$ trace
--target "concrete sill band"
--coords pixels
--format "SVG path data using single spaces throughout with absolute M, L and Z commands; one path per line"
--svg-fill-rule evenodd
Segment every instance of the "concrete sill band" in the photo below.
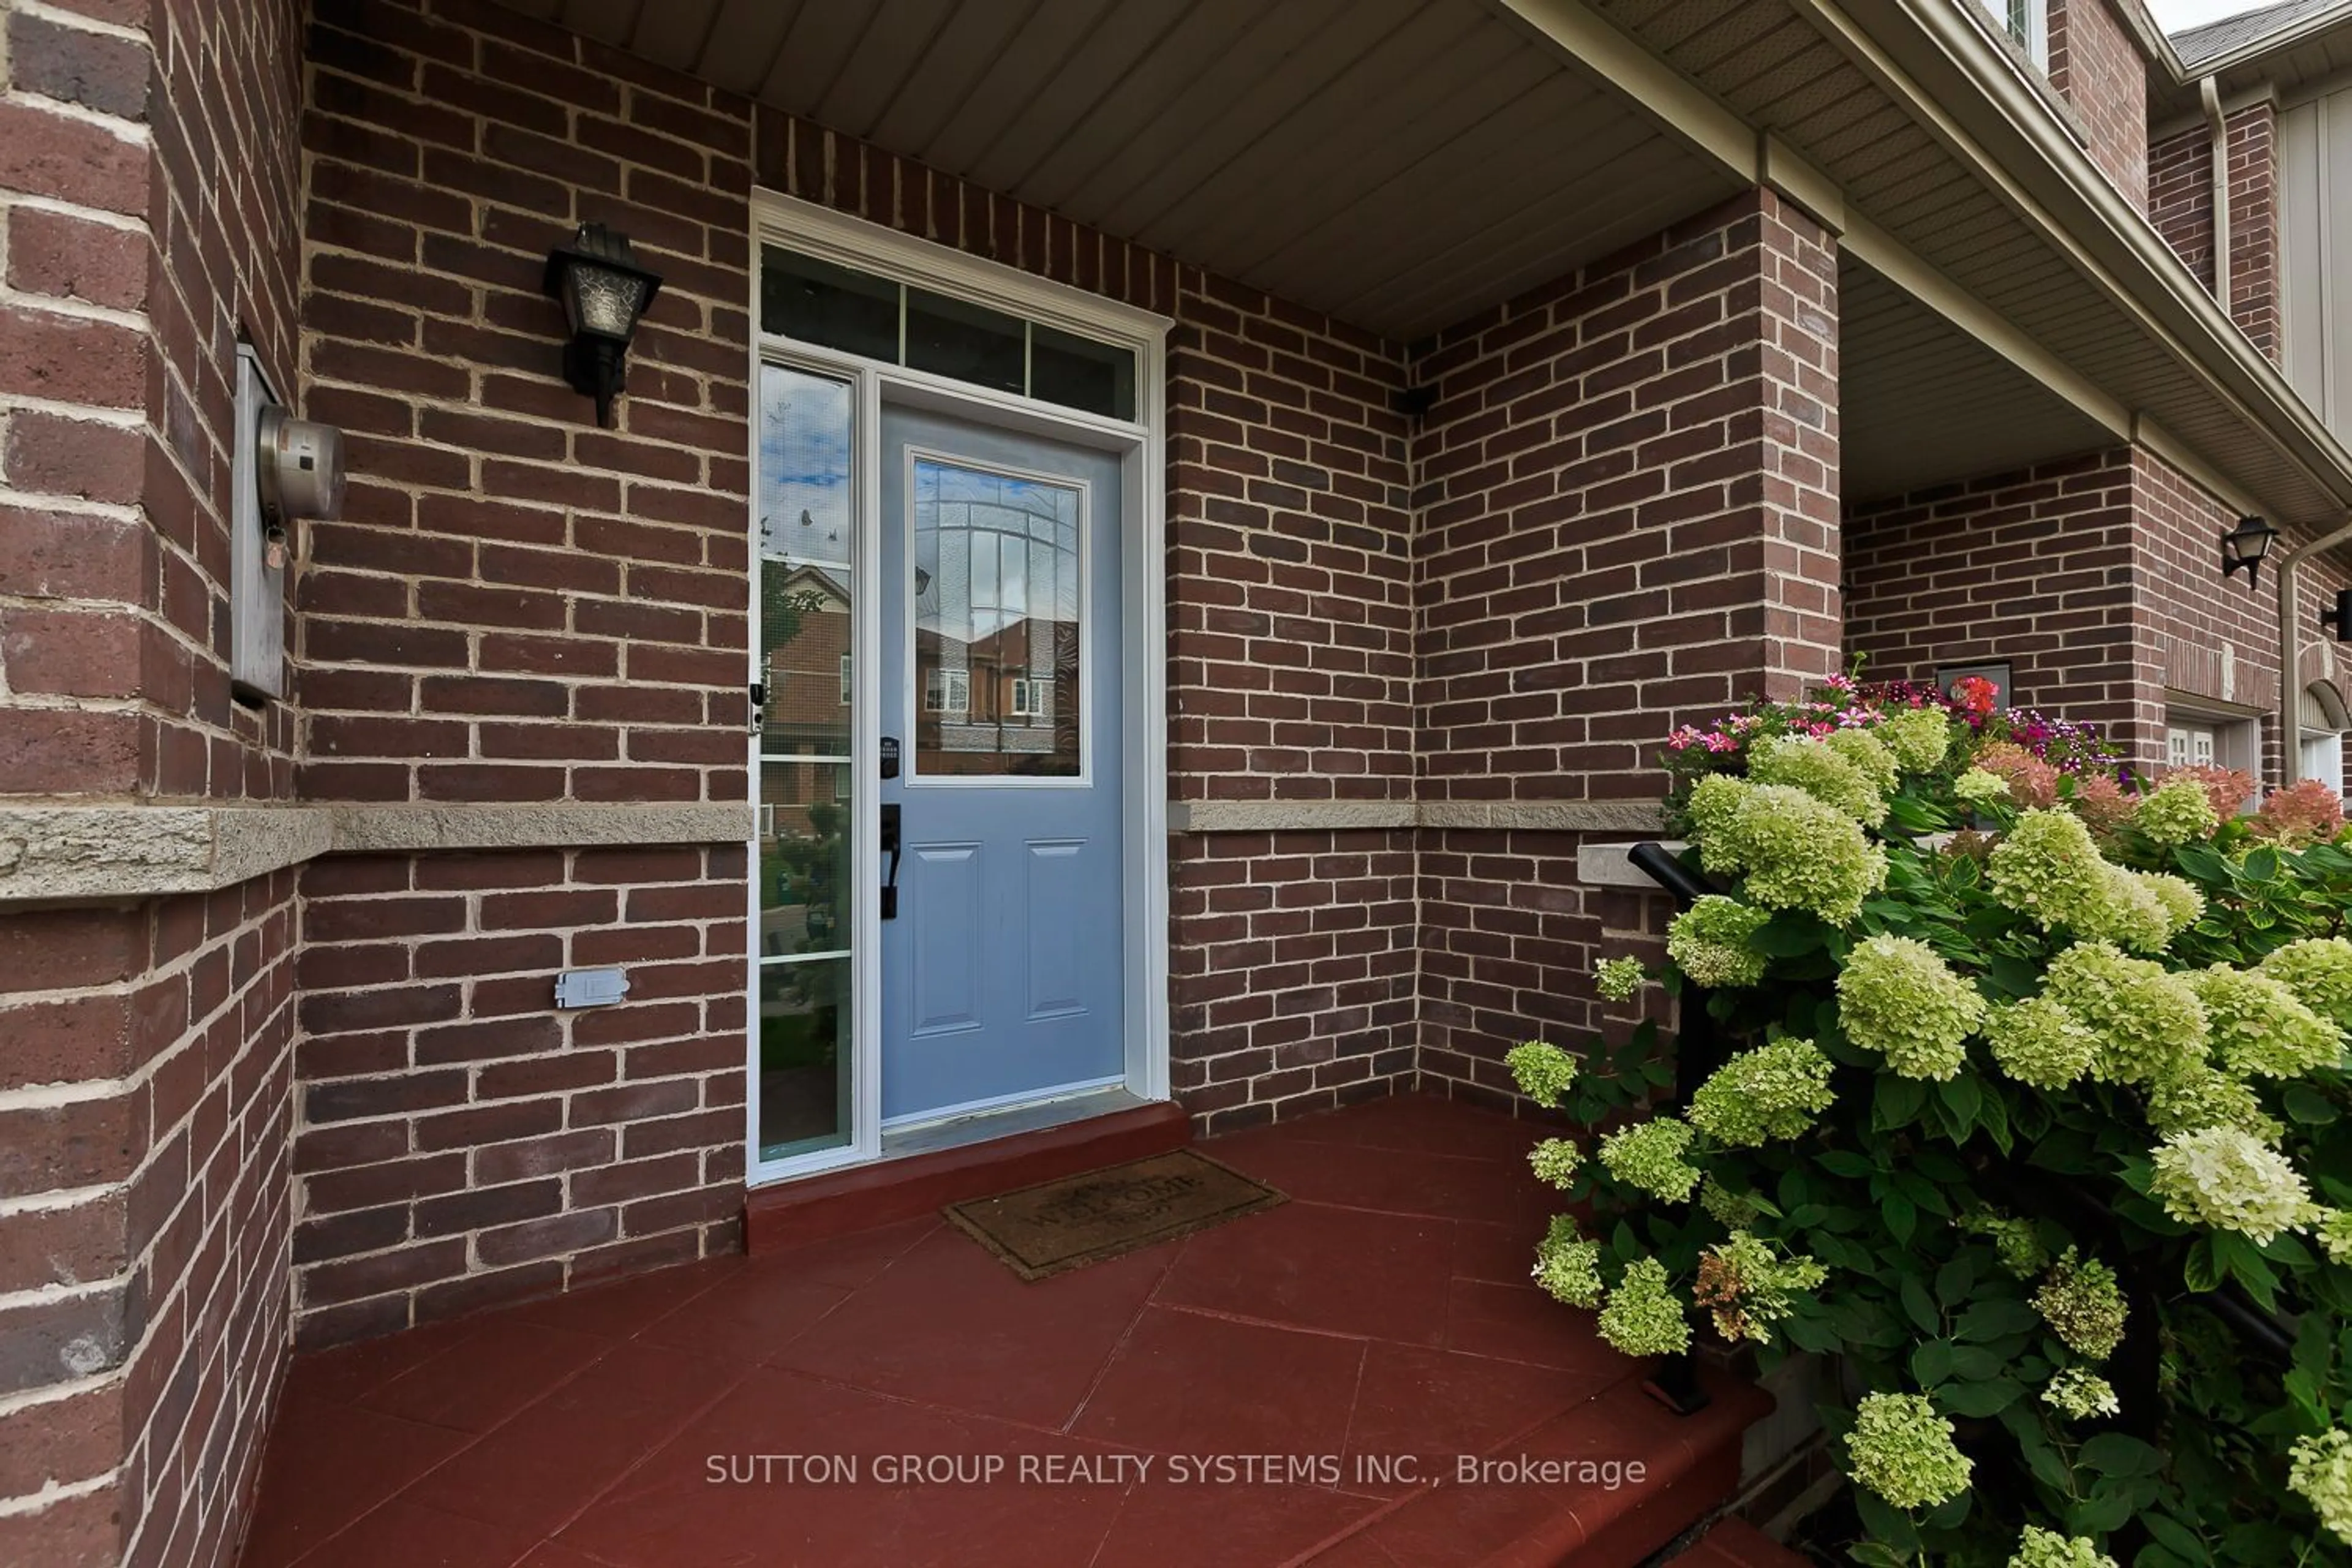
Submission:
M 601 804 L 566 802 L 534 805 L 28 805 L 0 807 L 0 907 L 122 901 L 211 891 L 331 854 L 457 851 L 525 847 L 743 842 L 752 837 L 753 810 L 745 803 Z M 1657 808 L 1650 802 L 1286 802 L 1199 801 L 1169 803 L 1169 831 L 1198 834 L 1437 829 L 1639 834 L 1657 828 Z M 1647 886 L 1623 860 L 1626 845 L 1588 845 L 1579 848 L 1580 880 L 1599 886 Z
M 744 842 L 752 836 L 752 808 L 744 803 L 614 804 L 562 803 L 529 805 L 301 805 L 272 806 L 140 805 L 0 807 L 0 907 L 130 900 L 215 890 L 325 855 L 617 845 Z

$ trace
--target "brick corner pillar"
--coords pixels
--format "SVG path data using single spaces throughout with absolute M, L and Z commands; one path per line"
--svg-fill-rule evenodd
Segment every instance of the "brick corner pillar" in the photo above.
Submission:
M 2275 106 L 2264 100 L 2231 114 L 2226 121 L 2230 226 L 2230 298 L 2225 303 L 2233 320 L 2268 359 L 2276 363 L 2282 356 L 2280 277 L 2279 145 Z
M 1760 353 L 1749 391 L 1753 407 L 1733 415 L 1725 456 L 1751 455 L 1747 465 L 1727 462 L 1735 520 L 1751 506 L 1754 528 L 1730 544 L 1732 579 L 1748 591 L 1736 600 L 1731 617 L 1735 646 L 1747 640 L 1749 616 L 1758 617 L 1756 658 L 1750 666 L 1759 696 L 1792 699 L 1840 668 L 1842 646 L 1837 253 L 1834 236 L 1811 216 L 1768 188 L 1752 196 L 1757 209 L 1753 251 L 1732 253 L 1755 269 L 1756 293 L 1746 320 Z M 1732 296 L 1735 322 L 1748 292 L 1744 282 Z M 1745 221 L 1734 229 L 1735 241 L 1748 231 Z

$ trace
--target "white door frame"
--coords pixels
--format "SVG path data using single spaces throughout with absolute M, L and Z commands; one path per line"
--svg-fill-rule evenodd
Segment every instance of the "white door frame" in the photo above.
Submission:
M 878 584 L 881 531 L 879 424 L 883 404 L 960 415 L 1007 429 L 1119 454 L 1125 536 L 1122 540 L 1120 740 L 1122 753 L 1121 847 L 1126 1089 L 1143 1100 L 1169 1100 L 1165 506 L 1165 342 L 1170 319 L 767 190 L 753 191 L 749 420 L 759 419 L 761 365 L 786 364 L 844 379 L 853 386 L 853 766 L 860 771 L 853 793 L 853 1136 L 846 1146 L 764 1162 L 760 1144 L 759 967 L 748 973 L 746 1176 L 752 1186 L 880 1159 L 879 813 L 874 769 L 879 748 L 880 619 L 866 584 Z M 995 309 L 1135 352 L 1137 419 L 1119 421 L 761 332 L 759 323 L 761 242 Z M 757 584 L 760 440 L 751 445 L 751 574 Z M 760 916 L 756 843 L 747 893 L 754 942 Z M 759 735 L 751 736 L 751 789 L 760 789 Z M 752 591 L 749 646 L 756 658 L 760 595 Z

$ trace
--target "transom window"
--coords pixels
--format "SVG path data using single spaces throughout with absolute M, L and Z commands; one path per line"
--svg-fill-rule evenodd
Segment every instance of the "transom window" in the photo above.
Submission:
M 1136 355 L 1133 350 L 1098 342 L 1036 321 L 769 245 L 761 250 L 761 331 L 1125 421 L 1136 416 Z

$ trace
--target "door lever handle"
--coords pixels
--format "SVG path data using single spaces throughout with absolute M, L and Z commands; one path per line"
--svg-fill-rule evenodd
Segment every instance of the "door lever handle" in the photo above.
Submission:
M 888 858 L 886 881 L 880 891 L 879 918 L 892 921 L 898 914 L 898 880 L 902 851 L 900 805 L 895 802 L 880 805 L 880 848 Z

